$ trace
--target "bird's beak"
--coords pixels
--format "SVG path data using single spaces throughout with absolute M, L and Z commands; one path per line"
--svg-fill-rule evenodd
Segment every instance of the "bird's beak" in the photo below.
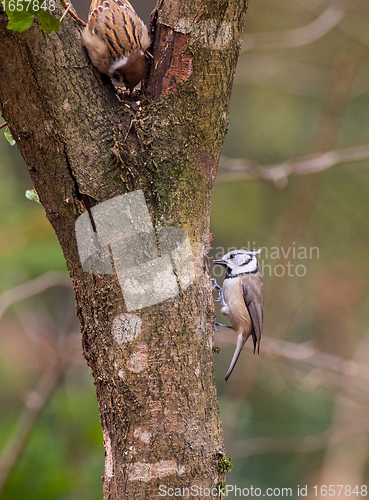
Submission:
M 216 264 L 223 265 L 227 265 L 227 262 L 221 259 L 217 259 L 219 260 L 214 260 L 213 263 Z

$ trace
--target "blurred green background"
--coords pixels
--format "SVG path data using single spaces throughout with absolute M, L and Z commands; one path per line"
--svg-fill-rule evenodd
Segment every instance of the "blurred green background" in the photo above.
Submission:
M 292 488 L 296 498 L 298 486 L 308 485 L 308 498 L 319 498 L 320 484 L 360 485 L 369 485 L 369 331 L 368 283 L 369 273 L 369 159 L 354 163 L 344 163 L 318 173 L 302 176 L 291 176 L 277 185 L 265 180 L 242 180 L 238 173 L 221 167 L 213 196 L 211 231 L 215 234 L 209 262 L 231 249 L 251 246 L 264 248 L 259 259 L 264 269 L 265 295 L 265 322 L 259 357 L 246 347 L 226 387 L 223 380 L 234 349 L 235 336 L 231 330 L 218 329 L 214 341 L 222 350 L 214 357 L 227 454 L 233 458 L 233 470 L 227 474 L 227 483 L 242 488 Z M 251 0 L 245 30 L 245 50 L 241 53 L 232 96 L 229 130 L 222 153 L 227 158 L 246 158 L 263 166 L 325 151 L 369 145 L 369 3 L 365 0 L 351 0 L 333 4 L 324 0 Z M 4 448 L 17 427 L 18 417 L 38 405 L 34 390 L 58 351 L 68 345 L 75 353 L 33 427 L 26 446 L 11 473 L 0 496 L 5 500 L 92 500 L 102 498 L 103 447 L 93 380 L 81 354 L 78 325 L 74 316 L 73 293 L 59 274 L 48 275 L 56 286 L 17 302 L 6 310 L 0 321 L 0 451 Z M 62 253 L 41 205 L 26 199 L 23 192 L 33 187 L 19 152 L 8 144 L 0 131 L 0 294 L 51 271 L 67 273 Z M 210 265 L 209 272 L 221 282 L 223 276 L 219 267 Z M 148 20 L 148 5 L 139 13 Z M 0 311 L 9 295 L 1 295 Z M 217 304 L 218 321 L 224 321 Z M 300 258 L 305 247 L 309 258 Z M 312 486 L 318 485 L 318 497 Z

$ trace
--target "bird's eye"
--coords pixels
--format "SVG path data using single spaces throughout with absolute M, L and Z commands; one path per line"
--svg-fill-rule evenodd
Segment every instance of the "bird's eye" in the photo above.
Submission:
M 116 79 L 114 80 L 119 80 L 120 76 L 120 74 L 118 72 L 114 72 L 112 76 L 112 78 Z
M 232 254 L 230 255 L 230 259 L 232 259 L 236 256 L 233 254 Z

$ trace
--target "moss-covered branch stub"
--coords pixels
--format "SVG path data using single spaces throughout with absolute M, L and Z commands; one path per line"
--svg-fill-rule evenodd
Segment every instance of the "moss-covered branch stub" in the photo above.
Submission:
M 226 2 L 210 2 L 210 5 L 198 7 L 195 14 L 192 7 L 168 7 L 168 2 L 162 2 L 159 8 L 153 47 L 153 58 L 147 82 L 144 88 L 144 95 L 151 103 L 143 101 L 143 110 L 150 118 L 142 124 L 150 138 L 149 150 L 151 158 L 155 158 L 155 177 L 158 200 L 170 201 L 172 208 L 185 214 L 185 219 L 192 215 L 186 210 L 186 200 L 194 200 L 193 192 L 211 194 L 217 168 L 221 148 L 228 126 L 228 111 L 231 91 L 240 42 L 240 27 L 244 20 L 244 6 L 235 6 Z M 185 138 L 172 144 L 173 130 L 177 138 Z M 199 200 L 201 206 L 210 200 L 207 195 L 204 200 Z M 162 208 L 168 213 L 167 206 Z

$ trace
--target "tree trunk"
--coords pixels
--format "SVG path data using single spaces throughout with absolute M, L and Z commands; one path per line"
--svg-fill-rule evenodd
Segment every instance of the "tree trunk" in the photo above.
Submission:
M 104 499 L 160 499 L 168 488 L 213 488 L 225 478 L 219 467 L 223 444 L 214 376 L 212 346 L 214 315 L 212 292 L 206 265 L 210 240 L 209 219 L 212 192 L 221 148 L 227 128 L 229 102 L 247 4 L 238 0 L 176 1 L 160 0 L 154 17 L 152 61 L 140 98 L 119 97 L 105 77 L 94 70 L 80 41 L 81 29 L 68 15 L 63 21 L 60 32 L 47 35 L 35 24 L 22 34 L 6 30 L 6 15 L 0 11 L 0 99 L 1 111 L 24 158 L 38 194 L 61 245 L 75 289 L 77 313 L 81 324 L 83 351 L 95 379 L 105 447 Z M 117 267 L 143 262 L 145 249 L 152 251 L 146 264 L 157 251 L 159 259 L 169 255 L 172 235 L 183 237 L 181 249 L 186 252 L 186 234 L 179 229 L 186 231 L 191 245 L 195 275 L 185 284 L 177 268 L 160 289 L 158 296 L 172 286 L 178 293 L 145 307 L 129 306 Z M 146 201 L 153 231 L 144 226 L 127 243 L 115 238 L 123 218 L 125 226 L 143 223 L 139 215 L 128 212 L 110 220 L 102 203 L 128 193 L 138 195 L 138 210 Z M 77 244 L 78 236 L 96 233 L 107 222 L 103 252 L 108 252 L 102 260 L 81 262 Z M 131 243 L 137 253 L 136 260 L 125 252 Z M 89 216 L 80 218 L 81 227 L 75 222 L 88 208 Z M 160 250 L 151 248 L 153 236 Z M 113 257 L 113 265 L 107 263 L 106 255 Z M 78 246 L 92 243 L 78 239 Z M 175 266 L 175 258 L 166 262 Z

